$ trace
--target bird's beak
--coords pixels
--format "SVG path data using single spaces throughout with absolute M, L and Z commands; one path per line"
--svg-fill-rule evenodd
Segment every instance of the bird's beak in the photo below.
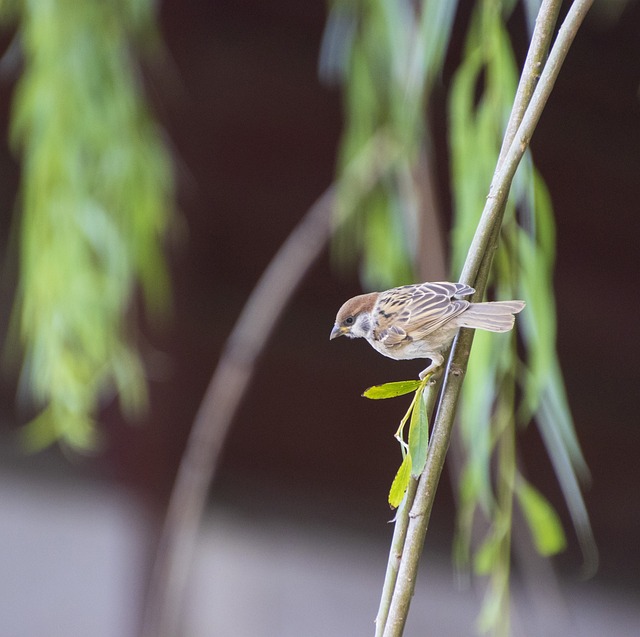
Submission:
M 335 324 L 330 334 L 330 340 L 332 340 L 346 333 L 347 330 L 343 327 L 342 327 L 337 324 Z

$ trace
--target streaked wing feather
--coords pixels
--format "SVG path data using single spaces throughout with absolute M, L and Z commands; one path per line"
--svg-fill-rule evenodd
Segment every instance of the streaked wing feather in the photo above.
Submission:
M 475 291 L 468 286 L 458 283 L 439 282 L 404 286 L 387 291 L 380 296 L 377 306 L 376 326 L 375 330 L 376 338 L 383 341 L 387 347 L 397 346 L 408 341 L 421 339 L 439 328 L 445 323 L 465 310 L 469 305 L 468 301 L 453 299 L 452 297 L 470 295 Z
M 412 340 L 403 329 L 396 325 L 394 325 L 377 332 L 377 339 L 384 343 L 388 347 L 392 347 L 397 346 L 404 342 Z
M 414 340 L 418 340 L 427 336 L 441 327 L 450 320 L 463 312 L 469 307 L 470 303 L 464 300 L 447 300 L 446 303 L 440 302 L 428 311 L 423 314 L 416 313 L 412 318 L 411 326 L 406 328 L 411 332 Z

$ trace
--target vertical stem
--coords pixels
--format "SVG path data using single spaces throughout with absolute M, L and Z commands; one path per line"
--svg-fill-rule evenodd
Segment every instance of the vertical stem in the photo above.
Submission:
M 442 470 L 444 457 L 449 444 L 451 429 L 442 426 L 438 421 L 444 419 L 448 413 L 452 418 L 457 396 L 456 391 L 446 391 L 447 387 L 460 388 L 463 376 L 458 370 L 454 371 L 450 368 L 438 409 L 429 446 L 425 468 L 419 480 L 413 506 L 409 514 L 409 526 L 388 618 L 383 635 L 385 637 L 398 637 L 402 634 L 414 588 L 418 564 L 439 479 Z M 466 369 L 466 360 L 462 363 Z
M 382 637 L 386 623 L 393 593 L 397 580 L 398 570 L 404 547 L 409 521 L 409 511 L 413 502 L 417 488 L 418 478 L 411 478 L 403 500 L 397 511 L 394 525 L 394 529 L 378 613 L 375 622 L 375 637 Z
M 561 5 L 557 0 L 543 0 L 539 9 L 526 58 L 506 130 L 497 165 L 501 166 L 518 130 L 537 84 L 540 78 L 541 71 L 544 66 Z

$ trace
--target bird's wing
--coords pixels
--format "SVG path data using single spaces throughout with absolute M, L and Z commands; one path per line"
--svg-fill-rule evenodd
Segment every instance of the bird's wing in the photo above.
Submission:
M 413 340 L 419 340 L 436 330 L 449 320 L 463 312 L 469 305 L 468 301 L 457 299 L 453 297 L 470 295 L 475 291 L 463 283 L 424 283 L 395 288 L 381 294 L 375 309 L 375 325 L 374 334 L 377 340 L 383 341 L 387 347 L 394 347 Z

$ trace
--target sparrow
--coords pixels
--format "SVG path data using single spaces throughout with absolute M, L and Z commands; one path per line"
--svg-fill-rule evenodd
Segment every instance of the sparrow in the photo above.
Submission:
M 398 287 L 382 292 L 374 292 L 356 296 L 345 302 L 339 310 L 330 336 L 331 340 L 343 335 L 352 338 L 365 338 L 373 348 L 383 355 L 398 360 L 427 358 L 431 360 L 430 365 L 419 374 L 421 379 L 437 370 L 444 362 L 443 354 L 461 327 L 480 329 L 495 332 L 506 332 L 511 330 L 515 321 L 515 315 L 524 308 L 525 303 L 519 300 L 475 303 L 459 298 L 471 295 L 476 291 L 469 286 L 461 283 L 439 282 L 426 282 Z

